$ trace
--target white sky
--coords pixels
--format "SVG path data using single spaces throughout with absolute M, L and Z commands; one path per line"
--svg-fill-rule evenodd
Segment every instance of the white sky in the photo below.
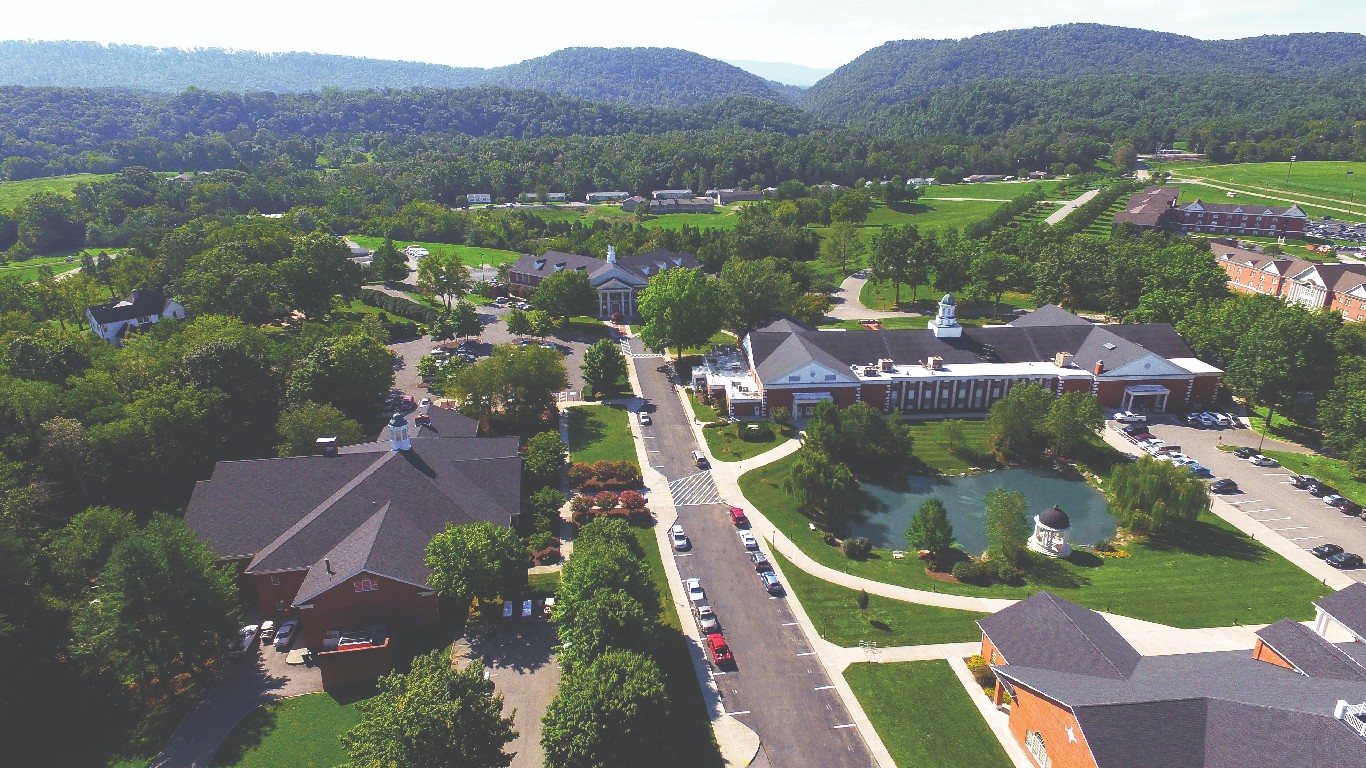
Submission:
M 53 4 L 12 1 L 0 22 L 0 39 L 85 40 L 170 47 L 217 47 L 263 51 L 303 51 L 484 67 L 508 64 L 571 46 L 654 46 L 683 48 L 716 58 L 794 63 L 833 68 L 888 40 L 915 38 L 956 38 L 997 30 L 1077 22 L 1093 22 L 1174 32 L 1207 39 L 1315 31 L 1366 32 L 1366 2 L 1355 0 L 938 0 L 654 0 L 512 0 L 411 0 L 394 4 L 345 0 L 238 0 L 224 4 L 178 0 L 70 0 Z

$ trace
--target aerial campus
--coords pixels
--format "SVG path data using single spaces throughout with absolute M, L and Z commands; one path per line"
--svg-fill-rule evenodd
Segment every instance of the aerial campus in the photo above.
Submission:
M 814 767 L 883 768 L 1240 768 L 1366 766 L 1366 201 L 1355 187 L 1366 162 L 1362 37 L 1338 32 L 1274 36 L 1267 27 L 1228 41 L 1084 23 L 999 31 L 958 39 L 864 41 L 838 70 L 716 59 L 673 48 L 575 48 L 491 69 L 337 56 L 0 40 L 0 566 L 12 587 L 0 601 L 0 720 L 7 765 L 423 768 Z

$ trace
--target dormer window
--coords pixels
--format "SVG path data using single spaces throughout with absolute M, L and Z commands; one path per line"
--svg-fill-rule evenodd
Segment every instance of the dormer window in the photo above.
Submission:
M 534 270 L 538 271 L 542 270 L 546 264 L 546 260 L 542 259 L 540 260 L 536 260 L 534 264 Z

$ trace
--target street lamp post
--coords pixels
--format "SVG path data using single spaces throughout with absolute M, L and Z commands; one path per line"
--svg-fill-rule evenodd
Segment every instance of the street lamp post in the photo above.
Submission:
M 1290 179 L 1291 169 L 1293 168 L 1293 164 L 1296 160 L 1298 156 L 1291 155 L 1289 159 L 1289 163 L 1287 169 L 1287 183 Z

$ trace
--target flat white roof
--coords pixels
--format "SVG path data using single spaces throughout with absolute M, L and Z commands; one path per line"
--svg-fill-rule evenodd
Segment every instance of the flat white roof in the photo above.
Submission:
M 1192 373 L 1222 373 L 1221 369 L 1206 363 L 1196 358 L 1171 358 L 1170 362 L 1181 367 Z
M 893 371 L 871 376 L 861 375 L 864 367 L 878 367 L 875 365 L 853 367 L 854 371 L 862 382 L 882 380 L 915 379 L 969 379 L 1043 377 L 1074 378 L 1091 378 L 1090 372 L 1074 367 L 1061 368 L 1050 362 L 1025 362 L 1021 363 L 969 363 L 943 364 L 939 369 L 931 370 L 921 365 L 896 365 Z

